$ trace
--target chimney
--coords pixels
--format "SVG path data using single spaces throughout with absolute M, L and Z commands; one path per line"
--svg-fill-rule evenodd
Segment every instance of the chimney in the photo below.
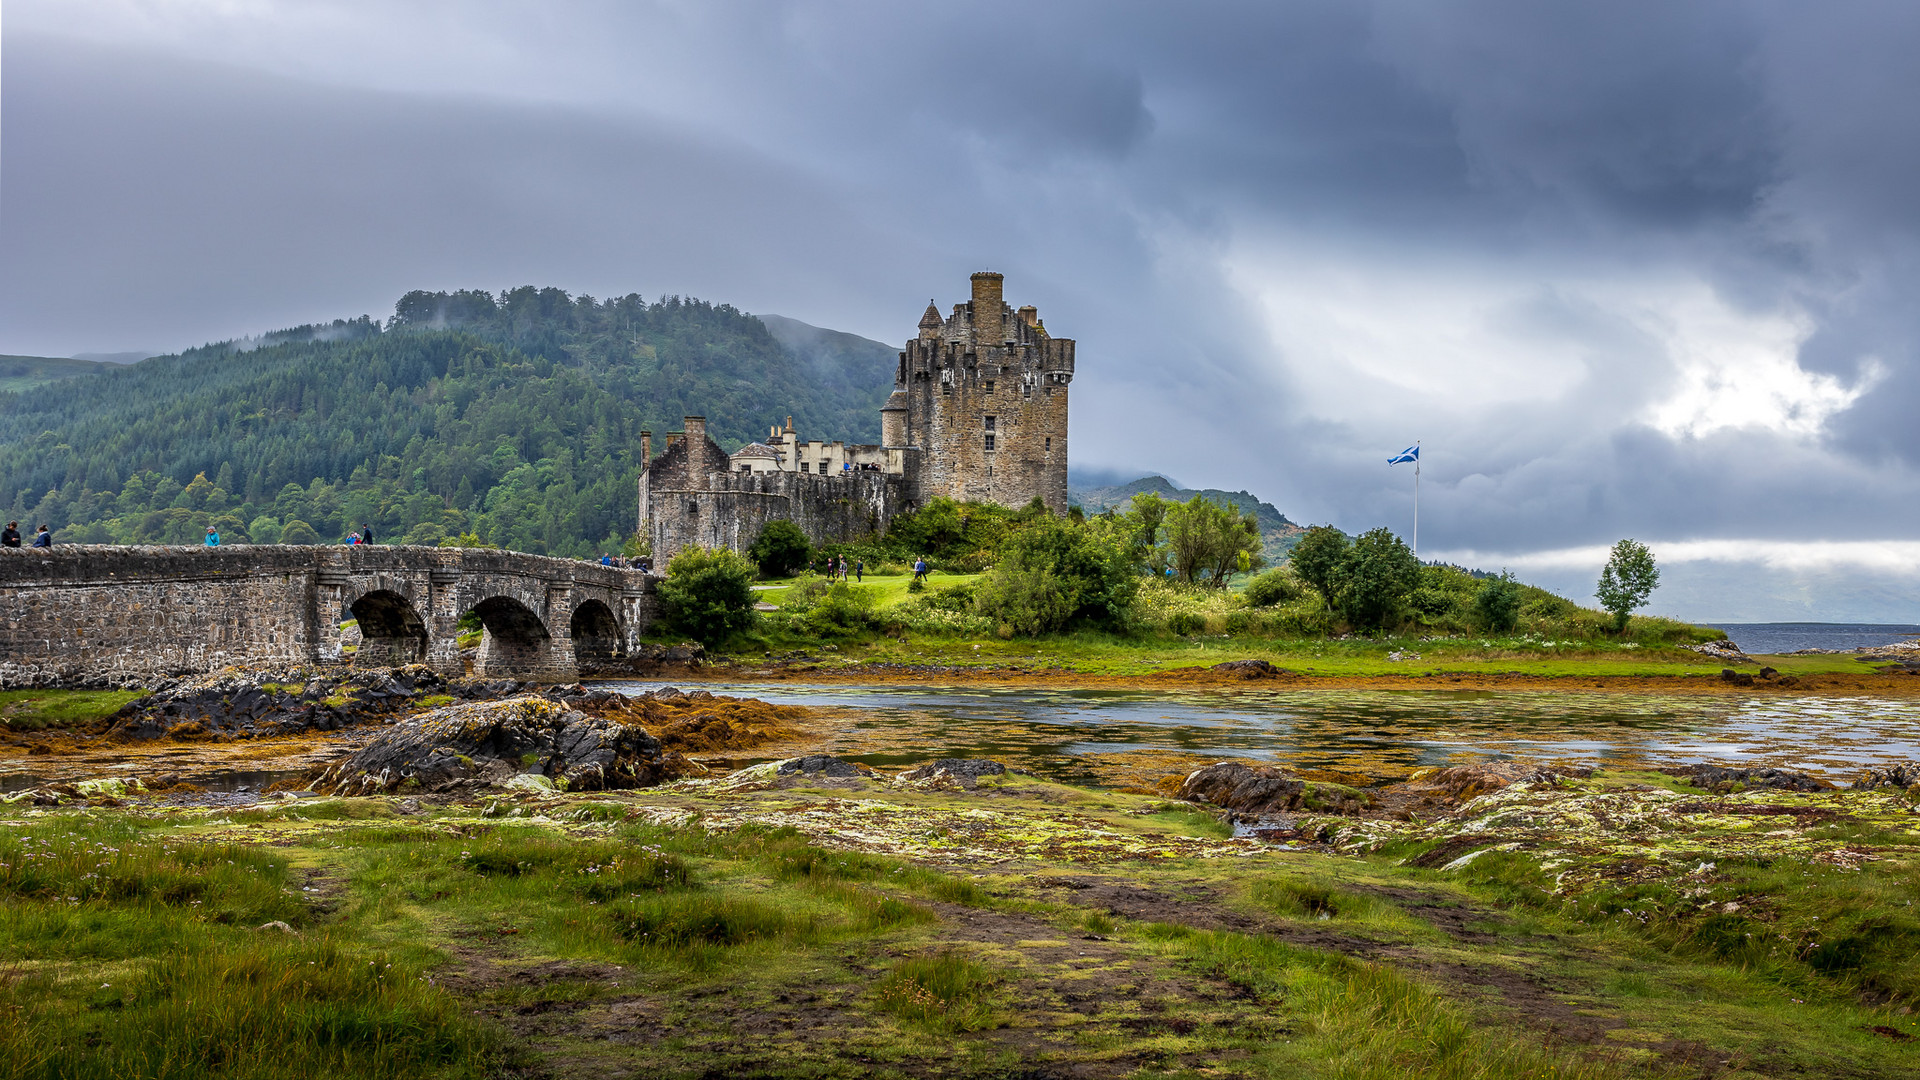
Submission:
M 650 463 L 652 455 L 651 449 L 652 441 L 652 434 L 650 430 L 643 430 L 641 433 L 641 446 L 643 466 Z
M 689 478 L 704 477 L 709 467 L 706 453 L 707 443 L 705 428 L 705 418 L 701 416 L 687 416 L 682 419 L 688 447 Z
M 1031 305 L 1018 308 L 1018 315 L 1021 321 L 1030 328 L 1037 326 L 1038 321 L 1037 308 Z
M 971 306 L 975 346 L 999 345 L 1006 339 L 1002 322 L 1003 290 L 1003 275 L 997 272 L 984 271 L 971 274 L 972 297 Z

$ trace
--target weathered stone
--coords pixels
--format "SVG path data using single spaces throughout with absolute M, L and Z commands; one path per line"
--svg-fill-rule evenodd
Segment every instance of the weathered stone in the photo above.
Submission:
M 522 696 L 503 701 L 449 706 L 429 711 L 395 726 L 323 773 L 313 786 L 318 790 L 346 795 L 419 790 L 430 792 L 491 786 L 570 790 L 643 787 L 659 782 L 666 774 L 661 746 L 641 727 L 605 717 L 591 716 L 545 698 Z
M 1256 818 L 1281 814 L 1299 807 L 1307 782 L 1275 768 L 1228 762 L 1206 766 L 1189 774 L 1181 786 L 1179 797 L 1189 801 L 1206 803 L 1231 811 L 1237 816 Z
M 1905 762 L 1870 768 L 1851 786 L 1857 790 L 1867 790 L 1885 787 L 1891 787 L 1905 790 L 1920 785 L 1920 762 Z
M 864 776 L 865 772 L 855 763 L 827 755 L 812 755 L 804 757 L 785 760 L 777 764 L 775 774 L 779 776 L 824 776 L 838 778 L 850 778 Z
M 1834 786 L 1805 772 L 1766 767 L 1746 768 L 1721 766 L 1708 763 L 1698 763 L 1685 766 L 1665 768 L 1660 771 L 1686 780 L 1694 786 L 1717 792 L 1759 788 L 1808 792 L 1829 790 Z
M 1214 665 L 1210 670 L 1246 679 L 1254 679 L 1278 676 L 1284 672 L 1265 659 L 1243 659 Z
M 938 759 L 897 775 L 896 781 L 906 783 L 922 783 L 936 786 L 953 785 L 968 789 L 976 788 L 983 777 L 1004 775 L 1008 772 L 1004 764 L 988 759 Z
M 1520 782 L 1535 783 L 1550 781 L 1561 775 L 1561 771 L 1538 763 L 1510 761 L 1489 761 L 1442 769 L 1416 777 L 1405 786 L 1410 790 L 1437 793 L 1454 802 L 1464 802 Z

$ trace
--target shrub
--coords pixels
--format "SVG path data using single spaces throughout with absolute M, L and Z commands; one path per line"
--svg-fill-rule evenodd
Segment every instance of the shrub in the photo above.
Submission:
M 320 538 L 315 530 L 306 522 L 297 518 L 288 521 L 280 531 L 278 538 L 278 543 L 294 545 L 314 545 L 320 543 Z
M 1334 577 L 1347 556 L 1349 545 L 1348 537 L 1331 526 L 1315 526 L 1310 528 L 1292 550 L 1288 564 L 1299 578 L 1316 589 L 1330 604 L 1334 595 Z
M 1124 546 L 1105 534 L 1084 525 L 1075 525 L 1043 515 L 1007 538 L 999 565 L 977 584 L 976 611 L 1022 634 L 1036 635 L 1082 624 L 1117 626 L 1126 622 L 1139 585 Z
M 768 577 L 785 577 L 806 566 L 811 556 L 811 547 L 805 534 L 791 520 L 777 519 L 766 523 L 748 551 L 748 556 L 759 566 L 761 573 Z
M 1169 631 L 1177 635 L 1185 636 L 1200 633 L 1206 629 L 1206 619 L 1197 612 L 1181 611 L 1174 614 L 1169 618 L 1167 624 Z
M 1486 630 L 1493 633 L 1506 633 L 1512 631 L 1518 622 L 1523 600 L 1522 589 L 1509 573 L 1503 572 L 1500 576 L 1486 580 L 1474 596 L 1473 611 L 1476 621 Z
M 750 627 L 754 620 L 752 583 L 756 575 L 755 567 L 745 557 L 726 549 L 709 550 L 695 546 L 684 549 L 668 564 L 666 580 L 658 587 L 664 624 L 671 631 L 685 634 L 712 648 L 717 646 L 733 633 Z
M 785 611 L 798 614 L 809 612 L 826 594 L 830 586 L 825 578 L 810 573 L 804 575 L 791 586 L 786 591 L 781 607 Z
M 1345 553 L 1331 580 L 1339 607 L 1357 629 L 1378 630 L 1399 609 L 1418 582 L 1421 568 L 1417 559 L 1404 542 L 1384 526 L 1362 534 Z
M 1251 580 L 1241 594 L 1249 605 L 1255 607 L 1269 607 L 1294 601 L 1305 595 L 1305 590 L 1299 578 L 1287 568 L 1277 568 L 1261 574 Z
M 806 614 L 806 624 L 811 631 L 822 634 L 859 630 L 872 625 L 875 599 L 871 589 L 842 582 L 830 586 Z

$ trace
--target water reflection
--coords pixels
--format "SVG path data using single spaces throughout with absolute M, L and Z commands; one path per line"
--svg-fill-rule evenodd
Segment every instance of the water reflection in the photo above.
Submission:
M 1516 691 L 1320 690 L 1182 692 L 988 687 L 702 684 L 709 691 L 840 710 L 845 721 L 824 740 L 823 749 L 874 765 L 897 766 L 937 756 L 990 756 L 1032 771 L 1077 783 L 1138 783 L 1212 757 L 1267 759 L 1299 768 L 1387 781 L 1427 766 L 1512 757 L 1614 767 L 1701 760 L 1794 767 L 1846 781 L 1867 763 L 1920 759 L 1920 701 L 1894 699 Z M 668 683 L 624 681 L 607 686 L 633 694 Z

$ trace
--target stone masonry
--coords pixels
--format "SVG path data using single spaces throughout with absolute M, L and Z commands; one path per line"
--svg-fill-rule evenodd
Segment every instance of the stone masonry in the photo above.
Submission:
M 658 612 L 652 579 L 640 572 L 499 550 L 385 546 L 135 547 L 73 545 L 44 549 L 0 549 L 0 684 L 43 684 L 86 680 L 120 682 L 208 672 L 229 665 L 325 662 L 345 659 L 339 623 L 357 618 L 360 640 L 354 665 L 425 664 L 447 674 L 461 674 L 457 623 L 466 612 L 476 613 L 484 627 L 475 673 L 547 681 L 569 681 L 577 677 L 577 658 L 621 655 L 632 649 Z
M 850 541 L 884 531 L 893 516 L 940 497 L 1021 507 L 1038 498 L 1056 515 L 1067 510 L 1068 390 L 1075 364 L 1073 340 L 1050 337 L 1033 306 L 1012 309 L 1003 301 L 1003 275 L 986 271 L 972 275 L 972 296 L 944 320 L 930 303 L 915 337 L 900 354 L 894 391 L 882 409 L 882 446 L 799 443 L 790 421 L 764 444 L 754 443 L 731 457 L 706 435 L 704 417 L 686 417 L 684 431 L 670 434 L 664 454 L 652 456 L 651 433 L 643 433 L 638 502 L 641 531 L 650 537 L 657 567 L 686 545 L 747 549 L 768 520 L 791 519 L 817 544 Z M 831 472 L 813 471 L 827 461 L 840 462 Z

